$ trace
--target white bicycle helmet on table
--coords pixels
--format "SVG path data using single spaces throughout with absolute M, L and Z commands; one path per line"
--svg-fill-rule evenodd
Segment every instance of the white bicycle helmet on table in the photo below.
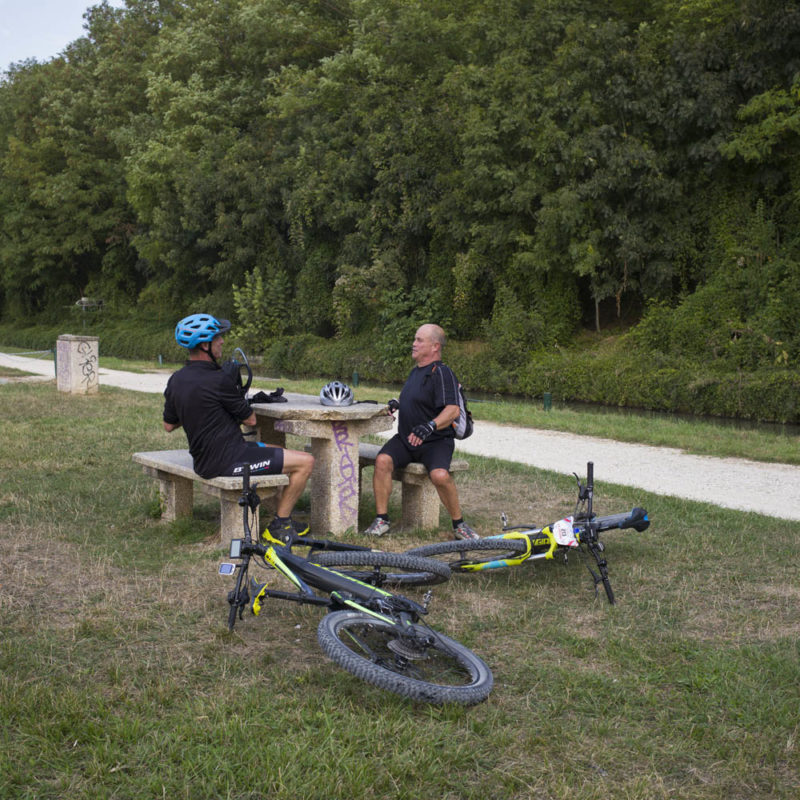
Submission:
M 320 392 L 320 401 L 322 405 L 329 406 L 348 406 L 354 403 L 354 396 L 351 388 L 345 384 L 339 381 L 331 381 L 324 386 Z

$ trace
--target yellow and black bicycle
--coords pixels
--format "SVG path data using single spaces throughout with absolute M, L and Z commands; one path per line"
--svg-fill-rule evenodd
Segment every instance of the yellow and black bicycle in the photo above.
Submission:
M 596 595 L 598 584 L 603 584 L 609 603 L 614 604 L 615 600 L 609 577 L 604 543 L 600 541 L 600 534 L 611 530 L 628 529 L 643 531 L 649 527 L 650 521 L 646 510 L 637 506 L 628 512 L 607 516 L 597 516 L 593 510 L 594 480 L 593 461 L 587 464 L 587 478 L 585 484 L 575 475 L 578 486 L 578 496 L 575 508 L 571 515 L 543 527 L 530 524 L 509 526 L 506 514 L 502 513 L 503 533 L 485 538 L 434 543 L 409 550 L 407 555 L 438 559 L 448 565 L 452 572 L 467 573 L 520 565 L 528 561 L 554 559 L 558 553 L 566 563 L 571 553 L 576 552 L 582 556 L 594 581 Z
M 220 574 L 235 576 L 235 587 L 228 593 L 229 611 L 228 625 L 231 631 L 247 609 L 260 616 L 270 598 L 320 606 L 328 611 L 318 625 L 318 642 L 328 657 L 344 669 L 367 682 L 410 699 L 436 704 L 452 703 L 471 705 L 486 700 L 493 686 L 493 676 L 486 663 L 466 647 L 423 623 L 432 596 L 429 589 L 421 604 L 383 587 L 396 582 L 420 583 L 448 579 L 449 567 L 441 562 L 400 553 L 387 553 L 337 542 L 296 537 L 286 543 L 272 538 L 263 543 L 253 540 L 250 519 L 260 501 L 255 490 L 250 487 L 249 468 L 245 466 L 240 504 L 243 508 L 243 538 L 231 540 L 230 561 L 220 565 Z M 294 586 L 294 591 L 277 590 L 247 577 L 251 564 L 265 569 L 270 574 L 279 573 Z M 321 565 L 324 551 L 349 550 L 356 563 L 349 566 L 350 574 Z M 299 547 L 307 548 L 305 557 L 292 551 Z

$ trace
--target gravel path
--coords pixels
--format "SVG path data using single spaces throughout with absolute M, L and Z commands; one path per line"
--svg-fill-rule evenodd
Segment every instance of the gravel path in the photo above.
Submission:
M 463 452 L 511 460 L 556 472 L 584 474 L 587 461 L 594 461 L 596 480 L 640 488 L 653 493 L 706 502 L 733 509 L 756 512 L 784 519 L 800 520 L 800 466 L 757 462 L 740 459 L 691 455 L 677 449 L 616 442 L 611 440 L 552 431 L 512 427 L 481 422 L 470 439 L 458 442 L 457 449 Z
M 761 463 L 748 460 L 689 455 L 677 449 L 625 443 L 559 432 L 523 428 L 480 422 L 471 438 L 457 443 L 458 452 L 505 459 L 557 472 L 583 474 L 587 461 L 594 461 L 596 480 L 639 488 L 653 493 L 700 501 L 738 510 L 751 511 L 783 519 L 800 520 L 800 466 Z M 169 372 L 139 374 L 100 368 L 100 384 L 146 392 L 163 393 Z M 53 379 L 53 362 L 0 353 L 0 364 Z

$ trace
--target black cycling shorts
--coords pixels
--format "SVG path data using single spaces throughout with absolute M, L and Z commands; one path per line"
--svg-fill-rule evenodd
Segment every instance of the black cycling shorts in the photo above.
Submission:
M 417 448 L 409 448 L 403 441 L 399 435 L 395 434 L 381 449 L 380 453 L 387 454 L 391 457 L 395 468 L 400 469 L 413 462 L 424 464 L 429 473 L 435 469 L 444 469 L 449 471 L 454 449 L 454 438 L 441 438 L 425 442 Z
M 235 460 L 222 472 L 220 476 L 240 476 L 243 470 L 242 463 L 250 463 L 250 475 L 280 474 L 283 470 L 284 458 L 284 452 L 282 448 L 270 446 L 260 442 L 243 442 Z

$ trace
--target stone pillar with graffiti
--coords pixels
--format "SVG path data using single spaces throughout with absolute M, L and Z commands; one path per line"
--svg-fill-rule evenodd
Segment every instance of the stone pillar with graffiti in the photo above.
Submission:
M 277 420 L 274 427 L 277 431 L 311 438 L 311 452 L 316 459 L 311 481 L 311 529 L 314 535 L 340 534 L 357 528 L 360 490 L 359 481 L 359 437 L 391 428 L 392 418 L 385 414 L 368 419 L 322 421 L 300 420 Z
M 75 394 L 93 394 L 99 392 L 99 369 L 98 365 L 99 343 L 99 338 L 94 336 L 84 336 L 65 334 L 58 337 L 56 353 L 57 387 L 59 391 Z

